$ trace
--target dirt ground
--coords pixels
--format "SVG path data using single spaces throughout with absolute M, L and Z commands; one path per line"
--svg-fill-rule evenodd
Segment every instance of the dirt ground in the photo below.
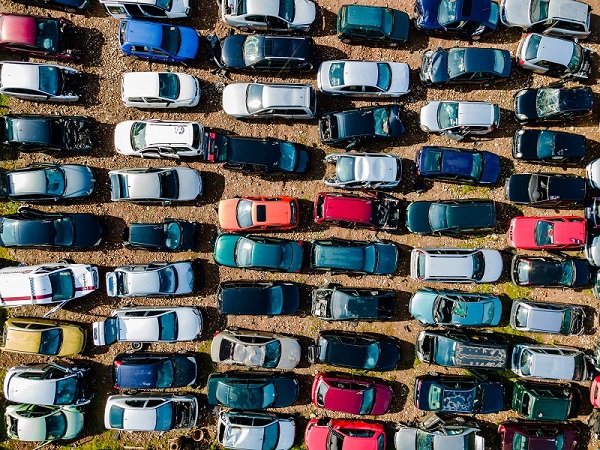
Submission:
M 76 15 L 25 7 L 7 0 L 0 0 L 0 11 L 67 16 L 80 28 L 80 43 L 85 55 L 80 65 L 73 65 L 87 74 L 82 101 L 72 105 L 34 103 L 10 99 L 11 113 L 49 113 L 87 115 L 98 120 L 96 147 L 90 155 L 67 157 L 40 154 L 2 155 L 4 168 L 21 167 L 36 161 L 56 161 L 87 164 L 97 172 L 98 192 L 82 203 L 40 206 L 46 210 L 91 212 L 102 216 L 106 232 L 104 242 L 98 251 L 78 252 L 58 252 L 23 250 L 10 252 L 15 260 L 31 264 L 67 258 L 100 266 L 102 279 L 105 272 L 126 263 L 202 258 L 207 286 L 196 296 L 166 300 L 111 301 L 101 290 L 67 306 L 54 317 L 87 324 L 91 334 L 91 322 L 104 318 L 113 308 L 128 305 L 200 305 L 204 311 L 205 327 L 202 341 L 174 346 L 151 346 L 152 350 L 190 350 L 200 352 L 203 385 L 208 374 L 215 369 L 208 354 L 212 334 L 228 325 L 290 334 L 300 338 L 305 348 L 321 329 L 329 328 L 377 332 L 396 336 L 403 341 L 403 370 L 374 375 L 393 385 L 395 395 L 391 413 L 373 419 L 387 424 L 389 449 L 394 425 L 422 419 L 425 415 L 414 407 L 412 397 L 414 378 L 428 372 L 449 373 L 454 371 L 419 363 L 414 354 L 414 342 L 421 327 L 408 315 L 408 299 L 415 290 L 425 286 L 409 279 L 409 251 L 414 246 L 481 247 L 504 249 L 507 223 L 517 213 L 551 215 L 557 211 L 514 207 L 505 201 L 502 182 L 490 189 L 428 182 L 426 193 L 415 194 L 414 152 L 425 143 L 491 150 L 502 157 L 502 179 L 512 173 L 538 171 L 563 173 L 564 168 L 532 165 L 513 161 L 510 152 L 512 137 L 518 126 L 512 115 L 512 95 L 521 87 L 546 85 L 554 80 L 515 68 L 508 81 L 496 85 L 425 90 L 418 77 L 421 56 L 425 49 L 461 45 L 491 46 L 516 51 L 520 32 L 503 28 L 477 44 L 427 37 L 413 31 L 410 43 L 399 49 L 345 45 L 335 37 L 335 14 L 343 1 L 319 0 L 317 18 L 310 34 L 316 40 L 318 62 L 331 59 L 385 60 L 407 62 L 411 68 L 412 91 L 401 99 L 407 132 L 401 139 L 368 150 L 394 153 L 404 159 L 404 179 L 395 195 L 408 201 L 419 199 L 488 198 L 496 200 L 499 218 L 496 233 L 468 240 L 381 233 L 378 237 L 395 241 L 402 249 L 400 268 L 394 277 L 354 277 L 304 272 L 297 274 L 274 274 L 217 267 L 212 261 L 211 240 L 217 231 L 216 203 L 236 195 L 288 195 L 300 198 L 301 220 L 297 230 L 278 235 L 304 241 L 334 236 L 356 239 L 374 239 L 374 233 L 316 226 L 312 220 L 312 202 L 317 192 L 325 190 L 323 155 L 337 151 L 319 143 L 317 121 L 261 122 L 241 122 L 226 115 L 221 109 L 219 87 L 228 82 L 254 80 L 315 82 L 316 71 L 297 78 L 284 74 L 275 77 L 232 74 L 226 79 L 212 73 L 208 60 L 209 46 L 204 41 L 198 61 L 190 67 L 166 66 L 122 56 L 117 43 L 118 21 L 107 16 L 95 0 L 88 15 Z M 203 172 L 206 194 L 198 204 L 166 207 L 111 203 L 107 173 L 110 169 L 141 166 L 167 166 L 176 164 L 170 161 L 144 160 L 117 155 L 112 144 L 112 130 L 119 121 L 145 118 L 192 120 L 241 135 L 283 138 L 310 146 L 310 171 L 302 178 L 266 179 L 226 171 L 215 165 L 197 162 L 183 163 Z M 328 324 L 310 316 L 310 291 L 328 281 L 346 286 L 392 288 L 398 291 L 398 313 L 393 323 Z M 214 293 L 219 282 L 239 279 L 285 280 L 301 283 L 303 295 L 300 315 L 278 318 L 248 317 L 219 317 Z M 122 71 L 165 70 L 184 71 L 200 78 L 203 91 L 200 105 L 192 110 L 163 112 L 125 108 L 120 101 L 120 78 Z M 502 113 L 500 127 L 486 138 L 457 143 L 436 135 L 428 135 L 419 130 L 418 113 L 426 101 L 438 99 L 484 100 L 499 103 Z M 533 339 L 543 342 L 574 346 L 591 351 L 596 340 L 597 303 L 590 290 L 534 289 L 516 288 L 510 281 L 507 256 L 503 279 L 492 285 L 448 286 L 465 290 L 492 292 L 503 297 L 505 308 L 501 331 L 509 332 L 508 315 L 511 298 L 527 297 L 533 300 L 561 301 L 585 306 L 588 316 L 585 334 L 576 338 L 545 335 L 512 336 L 513 340 Z M 121 231 L 128 222 L 161 221 L 165 216 L 193 220 L 202 224 L 196 252 L 173 254 L 125 250 L 121 244 Z M 114 356 L 128 347 L 95 348 L 90 341 L 83 356 L 73 361 L 92 367 L 89 381 L 95 389 L 95 398 L 87 410 L 85 431 L 71 446 L 88 442 L 104 432 L 103 413 L 106 396 L 117 393 L 112 387 L 110 368 Z M 300 445 L 307 417 L 325 415 L 310 403 L 309 389 L 313 374 L 326 367 L 310 366 L 305 359 L 296 371 L 303 387 L 298 402 L 283 413 L 299 413 L 296 443 Z M 229 31 L 220 20 L 216 3 L 194 1 L 192 18 L 181 23 L 195 27 L 203 36 L 216 32 L 221 37 Z M 585 135 L 589 141 L 587 162 L 600 155 L 597 105 L 591 117 L 551 127 Z M 507 410 L 500 414 L 475 416 L 485 433 L 489 450 L 498 448 L 496 424 L 516 414 Z M 114 437 L 123 445 L 165 448 L 168 436 L 122 433 Z M 592 409 L 588 401 L 589 383 L 581 383 L 582 403 L 578 420 L 585 436 L 580 448 L 598 448 L 599 443 L 591 438 L 583 422 Z M 372 103 L 318 96 L 318 114 Z M 25 362 L 40 362 L 40 358 L 6 353 L 0 356 L 2 368 Z M 599 51 L 600 20 L 594 15 L 592 21 L 593 33 L 584 43 Z M 47 310 L 41 307 L 10 310 L 11 316 L 41 316 Z M 214 432 L 214 418 L 204 411 L 198 423 Z M 401 0 L 389 5 L 412 14 L 413 2 Z M 34 448 L 26 443 L 6 443 L 13 448 Z M 506 392 L 511 393 L 510 373 L 505 372 Z M 2 54 L 0 59 L 22 59 L 18 54 Z M 584 175 L 583 167 L 567 169 L 569 173 Z M 586 83 L 598 94 L 595 76 Z M 598 73 L 599 57 L 594 55 L 594 74 Z M 592 0 L 593 9 L 600 11 L 600 0 Z M 204 403 L 205 389 L 196 392 Z M 364 4 L 378 4 L 373 0 L 365 0 Z M 224 365 L 216 370 L 231 370 Z

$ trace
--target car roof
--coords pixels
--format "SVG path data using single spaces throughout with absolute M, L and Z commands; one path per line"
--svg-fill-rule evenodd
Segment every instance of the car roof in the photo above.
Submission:
M 550 0 L 548 7 L 548 19 L 563 19 L 572 22 L 586 24 L 589 13 L 589 6 L 584 2 L 569 0 Z
M 344 196 L 324 193 L 326 194 L 319 194 L 324 196 L 323 213 L 323 218 L 327 220 L 339 220 L 369 224 L 371 222 L 371 218 L 373 207 L 373 199 L 364 197 Z
M 312 87 L 308 85 L 296 84 L 263 84 L 262 101 L 262 106 L 267 109 L 273 107 L 282 107 L 289 108 L 299 106 L 303 107 L 310 105 L 310 94 Z
M 377 6 L 357 5 L 343 5 L 346 25 L 355 26 L 377 28 L 381 27 L 385 8 Z
M 122 22 L 125 22 L 126 26 L 125 38 L 127 43 L 134 45 L 136 44 L 141 45 L 145 45 L 162 48 L 163 27 L 168 26 L 178 28 L 176 25 L 169 25 L 141 20 L 129 19 L 123 19 Z
M 572 41 L 551 36 L 540 35 L 536 34 L 531 36 L 528 44 L 531 45 L 531 37 L 536 36 L 540 36 L 541 40 L 538 47 L 537 57 L 547 61 L 554 62 L 563 65 L 568 65 L 574 52 L 574 48 L 577 44 Z
M 248 15 L 266 15 L 270 16 L 279 17 L 280 2 L 276 0 L 237 0 L 245 3 L 245 10 Z
M 529 310 L 527 321 L 527 327 L 536 330 L 555 330 L 555 332 L 559 332 L 562 326 L 564 310 L 543 308 L 527 302 L 525 304 L 521 304 L 520 307 L 524 307 Z
M 482 125 L 489 126 L 492 120 L 494 113 L 494 104 L 488 102 L 470 101 L 458 101 L 458 124 L 471 125 Z
M 530 372 L 532 376 L 557 379 L 571 380 L 576 371 L 575 368 L 576 354 L 559 355 L 557 354 L 548 354 L 537 352 L 535 348 L 525 347 L 531 352 L 532 356 L 530 366 Z
M 433 254 L 426 252 L 426 278 L 432 277 L 457 278 L 461 278 L 470 279 L 473 273 L 473 253 L 457 255 L 451 254 Z
M 12 88 L 39 89 L 39 69 L 42 65 L 28 63 L 24 64 L 3 61 L 0 66 L 0 84 L 2 88 Z
M 257 164 L 267 166 L 278 166 L 281 156 L 280 143 L 275 140 L 267 140 L 251 138 L 247 138 L 234 136 L 228 139 L 229 146 L 228 147 L 227 161 L 230 163 L 240 163 Z
M 17 43 L 37 47 L 36 42 L 37 28 L 36 17 L 24 15 L 8 14 L 0 14 L 0 41 L 7 42 L 12 44 Z

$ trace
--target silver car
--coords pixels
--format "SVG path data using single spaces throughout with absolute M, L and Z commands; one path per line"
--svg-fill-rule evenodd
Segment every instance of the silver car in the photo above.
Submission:
M 510 326 L 516 330 L 523 331 L 560 334 L 565 335 L 580 335 L 584 330 L 585 311 L 582 307 L 573 305 L 556 303 L 542 302 L 534 302 L 523 299 L 517 299 L 513 301 L 510 317 Z
M 539 378 L 556 380 L 577 381 L 581 381 L 589 379 L 591 375 L 588 365 L 589 363 L 585 354 L 581 350 L 574 348 L 551 345 L 523 344 L 514 345 L 511 361 L 511 370 L 519 376 L 527 378 Z
M 293 418 L 283 418 L 274 414 L 243 411 L 220 411 L 218 418 L 217 433 L 219 442 L 224 448 L 233 450 L 242 449 L 266 449 L 289 450 L 293 445 L 295 437 L 295 423 Z
M 491 249 L 445 248 L 416 248 L 411 251 L 410 270 L 410 277 L 419 281 L 430 281 L 452 283 L 490 283 L 499 279 L 503 270 L 502 256 L 499 251 Z
M 258 30 L 291 31 L 296 30 L 308 31 L 316 16 L 316 5 L 309 0 L 221 0 L 221 17 L 227 25 L 237 28 L 241 31 Z
M 402 171 L 402 164 L 400 158 L 391 154 L 373 153 L 344 153 L 342 154 L 330 154 L 325 157 L 325 163 L 335 164 L 335 172 L 334 176 L 324 178 L 323 180 L 327 186 L 348 189 L 392 189 L 398 186 L 401 179 Z
M 487 102 L 475 101 L 430 101 L 420 109 L 420 126 L 423 131 L 441 133 L 454 140 L 461 140 L 469 134 L 480 135 L 488 134 L 499 126 L 500 116 L 500 109 L 498 105 Z
M 0 65 L 0 94 L 28 100 L 41 101 L 70 102 L 79 100 L 78 83 L 80 76 L 80 72 L 74 68 L 52 64 L 36 63 L 17 61 L 2 61 Z
M 430 429 L 404 426 L 400 426 L 394 437 L 394 444 L 395 450 L 421 450 L 425 448 L 433 450 L 485 450 L 485 438 L 479 435 L 480 430 L 476 423 L 469 423 L 462 425 L 458 424 L 454 425 L 444 425 L 442 421 L 443 425 Z M 421 447 L 421 443 L 427 443 L 427 447 Z

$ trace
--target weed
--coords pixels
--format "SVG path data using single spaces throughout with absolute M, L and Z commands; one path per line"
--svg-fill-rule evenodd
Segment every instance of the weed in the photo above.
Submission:
M 528 298 L 530 293 L 530 288 L 518 286 L 511 282 L 505 282 L 497 285 L 499 292 L 505 294 L 512 299 L 519 298 Z
M 107 432 L 103 434 L 98 436 L 91 441 L 76 447 L 79 450 L 119 450 L 123 447 L 119 440 L 115 440 L 113 437 L 113 432 Z M 65 446 L 61 447 L 61 450 L 73 449 L 72 446 Z

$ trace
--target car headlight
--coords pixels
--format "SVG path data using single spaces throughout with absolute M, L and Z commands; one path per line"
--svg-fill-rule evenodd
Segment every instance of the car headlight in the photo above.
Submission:
M 529 118 L 526 115 L 522 114 L 516 114 L 517 119 L 522 120 L 526 120 Z
M 429 132 L 430 130 L 426 125 L 422 125 L 421 123 L 420 127 L 422 131 Z

